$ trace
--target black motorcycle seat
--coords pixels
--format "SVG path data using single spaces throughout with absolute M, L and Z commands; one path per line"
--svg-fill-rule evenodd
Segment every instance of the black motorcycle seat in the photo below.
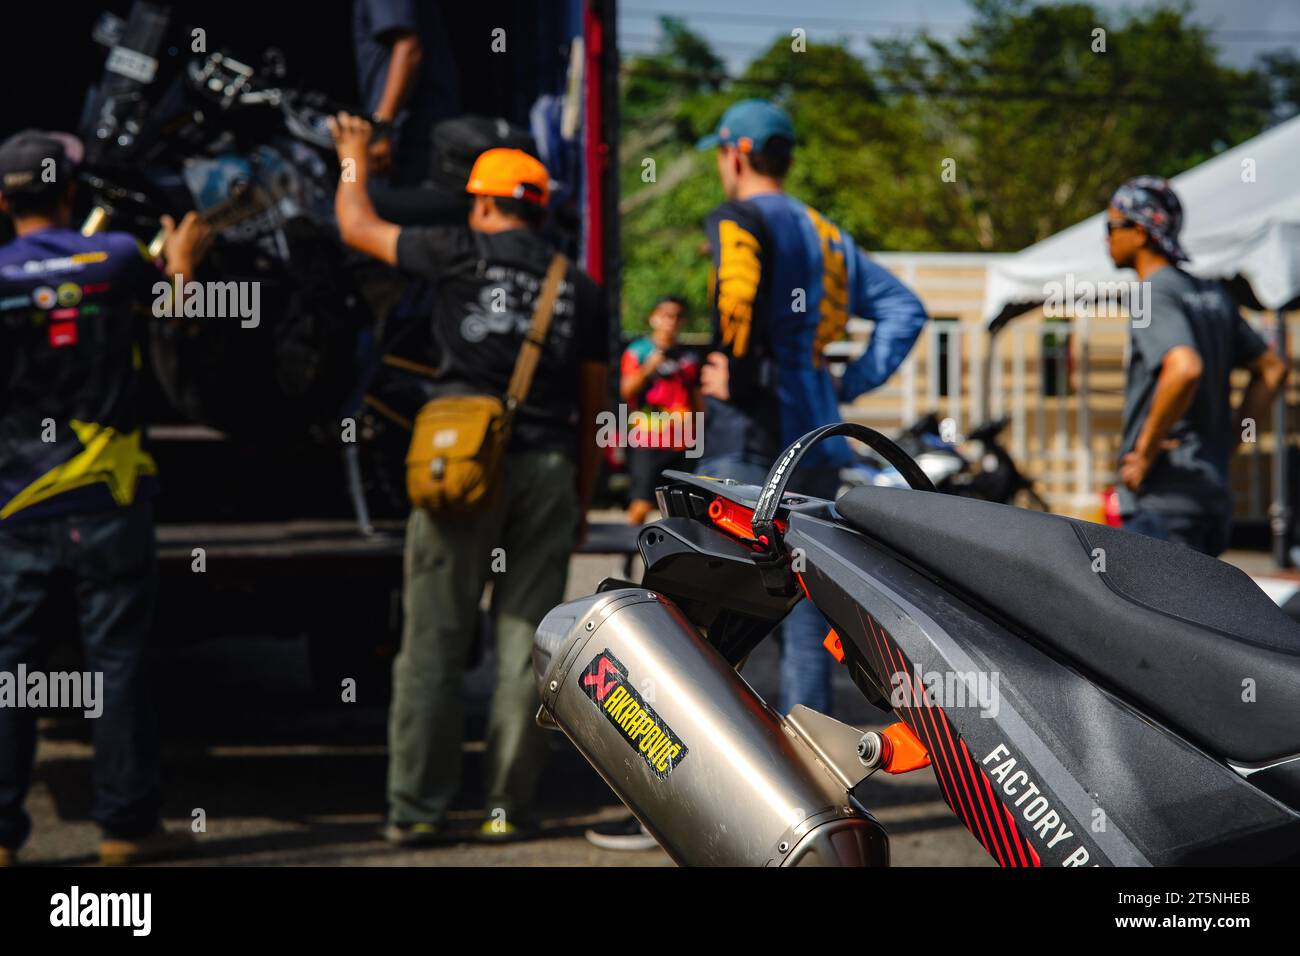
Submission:
M 1094 674 L 1097 678 L 1219 757 L 1249 763 L 1300 753 L 1300 625 L 1284 614 L 1242 570 L 1182 546 L 1093 523 L 973 499 L 901 489 L 862 487 L 845 493 L 835 507 L 848 524 L 882 543 Z

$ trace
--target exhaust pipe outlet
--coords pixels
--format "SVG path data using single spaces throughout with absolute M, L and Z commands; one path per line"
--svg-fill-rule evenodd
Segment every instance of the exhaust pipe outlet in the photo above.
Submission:
M 540 623 L 535 638 L 533 661 L 545 718 L 552 719 L 678 864 L 735 866 L 792 865 L 868 866 L 888 864 L 888 838 L 873 817 L 850 805 L 846 791 L 791 727 L 779 718 L 710 645 L 669 599 L 648 590 L 627 588 L 597 594 L 557 606 Z

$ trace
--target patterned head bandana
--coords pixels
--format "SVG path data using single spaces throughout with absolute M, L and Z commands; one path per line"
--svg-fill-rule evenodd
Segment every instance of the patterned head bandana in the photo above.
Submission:
M 1188 259 L 1178 240 L 1183 218 L 1181 203 L 1166 179 L 1154 176 L 1139 176 L 1129 180 L 1119 187 L 1111 198 L 1110 205 L 1131 221 L 1144 227 L 1153 242 L 1171 261 L 1177 263 Z

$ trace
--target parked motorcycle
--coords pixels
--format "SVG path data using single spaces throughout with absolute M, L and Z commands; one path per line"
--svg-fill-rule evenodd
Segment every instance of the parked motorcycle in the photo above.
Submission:
M 835 424 L 811 432 L 782 453 L 761 488 L 670 471 L 658 493 L 663 519 L 640 530 L 639 547 L 646 569 L 642 582 L 606 581 L 596 594 L 555 607 L 536 630 L 534 664 L 542 703 L 538 721 L 562 730 L 677 863 L 700 865 L 887 865 L 889 834 L 870 813 L 870 775 L 932 769 L 947 806 L 1002 866 L 1259 864 L 1300 861 L 1300 630 L 1239 570 L 1186 548 L 1100 525 L 967 497 L 940 494 L 915 461 L 882 434 L 855 424 Z M 779 715 L 739 675 L 746 658 L 800 600 L 812 601 L 833 626 L 826 644 L 868 700 L 896 720 L 883 731 L 855 728 L 801 706 Z M 806 450 L 836 434 L 862 440 L 903 476 L 911 488 L 859 487 L 832 503 L 785 490 Z
M 1033 480 L 1023 474 L 1000 438 L 1010 421 L 1005 417 L 984 423 L 965 436 L 957 435 L 931 412 L 910 425 L 895 438 L 896 443 L 911 456 L 940 492 L 1048 511 L 1049 507 L 1035 488 Z M 907 487 L 899 471 L 869 452 L 858 451 L 859 461 L 854 467 L 842 470 L 840 493 L 864 485 L 883 487 Z M 972 458 L 963 454 L 961 447 L 964 443 L 975 445 L 977 452 Z

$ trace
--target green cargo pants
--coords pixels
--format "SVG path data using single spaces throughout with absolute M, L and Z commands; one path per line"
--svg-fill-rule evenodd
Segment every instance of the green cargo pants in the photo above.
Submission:
M 577 516 L 573 462 L 556 452 L 531 452 L 507 455 L 501 499 L 494 510 L 465 518 L 436 520 L 414 508 L 407 523 L 404 556 L 404 618 L 402 646 L 395 660 L 389 728 L 388 820 L 393 824 L 441 823 L 460 786 L 463 735 L 463 675 L 476 630 L 481 598 L 487 581 L 493 582 L 492 608 L 496 623 L 496 684 L 487 727 L 485 788 L 488 815 L 503 809 L 507 820 L 528 816 L 548 743 L 534 721 L 539 702 L 531 667 L 532 637 L 542 616 L 563 599 Z

